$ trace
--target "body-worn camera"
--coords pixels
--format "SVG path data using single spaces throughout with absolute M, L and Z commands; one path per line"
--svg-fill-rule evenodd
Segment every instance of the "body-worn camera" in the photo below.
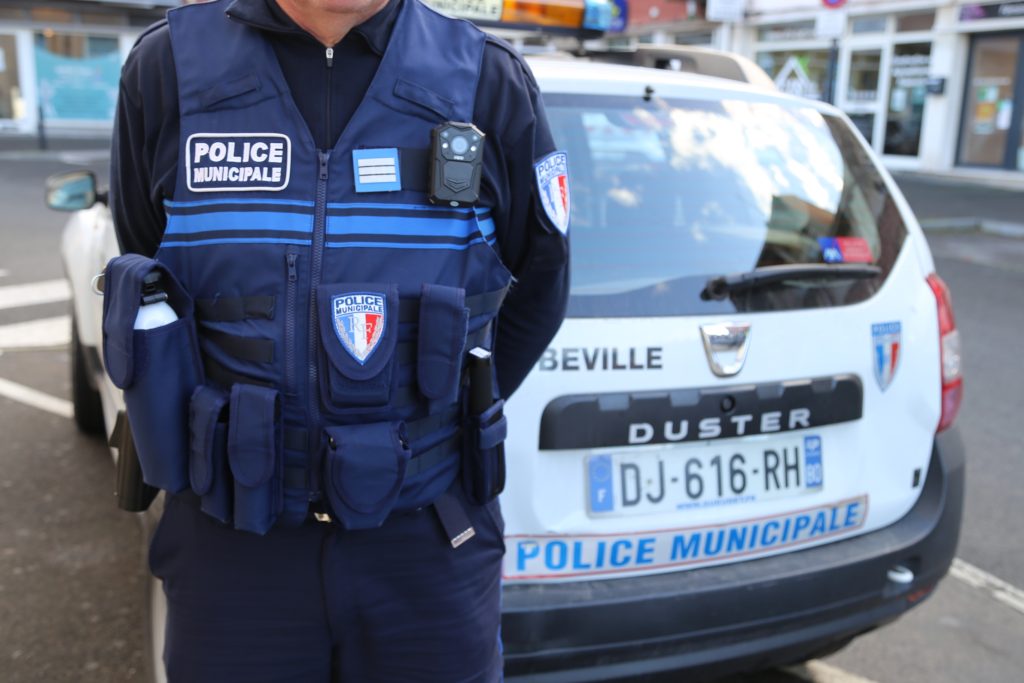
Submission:
M 471 206 L 478 200 L 482 169 L 484 134 L 471 123 L 445 122 L 432 130 L 432 148 L 429 184 L 430 189 L 429 200 L 435 204 L 443 204 L 454 207 Z

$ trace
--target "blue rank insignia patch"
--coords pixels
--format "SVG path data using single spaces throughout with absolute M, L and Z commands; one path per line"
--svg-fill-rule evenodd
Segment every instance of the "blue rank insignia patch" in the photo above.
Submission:
M 186 177 L 188 189 L 193 192 L 258 191 L 282 191 L 289 185 L 291 150 L 290 137 L 276 133 L 196 133 L 189 136 L 186 143 Z
M 352 152 L 355 192 L 360 193 L 397 191 L 401 189 L 401 178 L 398 148 L 379 148 L 377 149 L 357 149 Z
M 384 331 L 387 312 L 386 297 L 380 294 L 365 292 L 356 292 L 332 296 L 331 304 L 333 315 L 333 328 L 344 349 L 358 362 L 363 365 L 378 347 Z
M 535 164 L 535 171 L 539 198 L 547 216 L 556 228 L 564 234 L 568 231 L 570 212 L 570 192 L 569 188 L 567 154 L 557 150 L 545 157 Z

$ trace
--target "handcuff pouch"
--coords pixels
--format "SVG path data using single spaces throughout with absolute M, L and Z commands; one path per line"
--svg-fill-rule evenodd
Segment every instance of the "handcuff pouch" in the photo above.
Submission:
M 405 433 L 404 423 L 398 422 L 379 422 L 375 423 L 327 427 L 324 487 L 331 507 L 339 521 L 346 529 L 362 529 L 380 527 L 396 505 L 405 477 L 406 467 L 411 455 Z

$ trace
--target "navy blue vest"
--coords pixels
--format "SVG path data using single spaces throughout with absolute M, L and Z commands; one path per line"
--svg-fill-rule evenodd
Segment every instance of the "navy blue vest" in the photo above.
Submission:
M 498 257 L 489 209 L 431 206 L 424 192 L 402 187 L 396 150 L 429 148 L 431 129 L 443 121 L 471 121 L 484 44 L 484 34 L 467 22 L 445 18 L 414 0 L 403 2 L 389 45 L 368 91 L 332 150 L 320 150 L 295 106 L 270 44 L 254 29 L 225 17 L 223 1 L 182 7 L 168 12 L 180 98 L 181 139 L 175 200 L 166 202 L 167 227 L 156 258 L 168 267 L 194 299 L 206 386 L 192 398 L 193 441 L 225 420 L 226 462 L 192 452 L 192 485 L 204 498 L 204 510 L 239 527 L 263 533 L 273 523 L 297 524 L 306 517 L 310 501 L 320 501 L 349 528 L 376 526 L 390 513 L 424 506 L 449 487 L 458 473 L 463 394 L 463 359 L 468 348 L 493 346 L 493 321 L 511 276 Z M 234 478 L 233 492 L 216 492 Z

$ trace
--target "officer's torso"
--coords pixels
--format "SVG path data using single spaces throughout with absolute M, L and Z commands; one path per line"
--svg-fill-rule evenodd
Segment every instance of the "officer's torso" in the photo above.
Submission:
M 227 391 L 236 383 L 260 385 L 278 392 L 285 434 L 282 518 L 295 523 L 306 515 L 306 502 L 321 491 L 319 464 L 327 427 L 392 421 L 408 425 L 413 456 L 432 451 L 432 460 L 405 481 L 398 508 L 426 504 L 454 478 L 457 465 L 439 455 L 438 442 L 451 451 L 458 424 L 462 355 L 467 347 L 492 345 L 492 321 L 510 276 L 498 257 L 488 208 L 436 207 L 401 177 L 403 150 L 427 149 L 432 128 L 446 120 L 471 121 L 484 37 L 473 26 L 441 17 L 413 0 L 404 1 L 389 46 L 366 93 L 332 149 L 320 148 L 294 104 L 271 46 L 258 31 L 225 18 L 222 2 L 180 8 L 169 15 L 179 87 L 181 134 L 176 194 L 166 205 L 168 223 L 157 258 L 168 265 L 197 302 L 198 332 L 208 383 Z

